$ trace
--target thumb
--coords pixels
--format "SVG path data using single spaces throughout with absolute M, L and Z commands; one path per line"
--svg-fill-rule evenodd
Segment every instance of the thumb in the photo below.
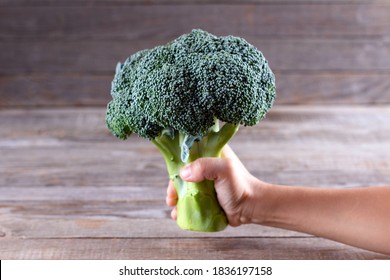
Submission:
M 191 182 L 200 182 L 206 179 L 209 180 L 217 180 L 225 175 L 227 170 L 228 166 L 226 159 L 216 158 L 200 158 L 182 168 L 180 172 L 180 175 L 183 180 Z

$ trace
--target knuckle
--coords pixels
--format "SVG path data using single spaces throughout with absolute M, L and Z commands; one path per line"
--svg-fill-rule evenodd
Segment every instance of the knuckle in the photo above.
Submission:
M 224 161 L 224 168 L 226 173 L 229 174 L 233 173 L 233 172 L 235 168 L 235 164 L 233 160 L 228 158 L 225 158 Z

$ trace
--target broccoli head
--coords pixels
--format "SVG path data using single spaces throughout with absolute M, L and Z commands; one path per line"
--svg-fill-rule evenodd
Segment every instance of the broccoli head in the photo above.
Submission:
M 217 200 L 212 180 L 199 183 L 184 182 L 179 176 L 179 171 L 184 165 L 201 157 L 220 157 L 222 148 L 237 131 L 240 125 L 253 126 L 263 119 L 272 106 L 275 96 L 275 77 L 262 53 L 242 38 L 232 36 L 218 37 L 198 29 L 162 46 L 140 51 L 132 55 L 122 64 L 118 63 L 111 90 L 112 99 L 107 106 L 106 120 L 107 126 L 115 136 L 125 140 L 132 132 L 150 140 L 161 152 L 164 157 L 170 177 L 174 182 L 178 195 L 178 211 L 177 224 L 184 229 L 198 231 L 218 231 L 227 227 L 227 219 Z

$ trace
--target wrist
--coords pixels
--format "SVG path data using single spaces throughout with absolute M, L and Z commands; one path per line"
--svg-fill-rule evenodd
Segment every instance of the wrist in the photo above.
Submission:
M 241 213 L 240 220 L 241 224 L 267 224 L 267 220 L 269 219 L 272 205 L 271 196 L 273 185 L 268 183 L 263 182 L 255 178 L 249 185 L 247 192 L 246 199 L 243 203 L 244 207 Z

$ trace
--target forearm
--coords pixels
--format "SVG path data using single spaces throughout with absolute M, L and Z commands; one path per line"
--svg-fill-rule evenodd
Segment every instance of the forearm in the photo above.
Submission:
M 250 222 L 308 233 L 341 242 L 347 244 L 383 253 L 390 254 L 390 187 L 376 187 L 353 189 L 325 189 L 271 185 L 260 182 L 256 187 L 257 191 L 250 196 L 253 200 L 252 213 L 248 213 Z

